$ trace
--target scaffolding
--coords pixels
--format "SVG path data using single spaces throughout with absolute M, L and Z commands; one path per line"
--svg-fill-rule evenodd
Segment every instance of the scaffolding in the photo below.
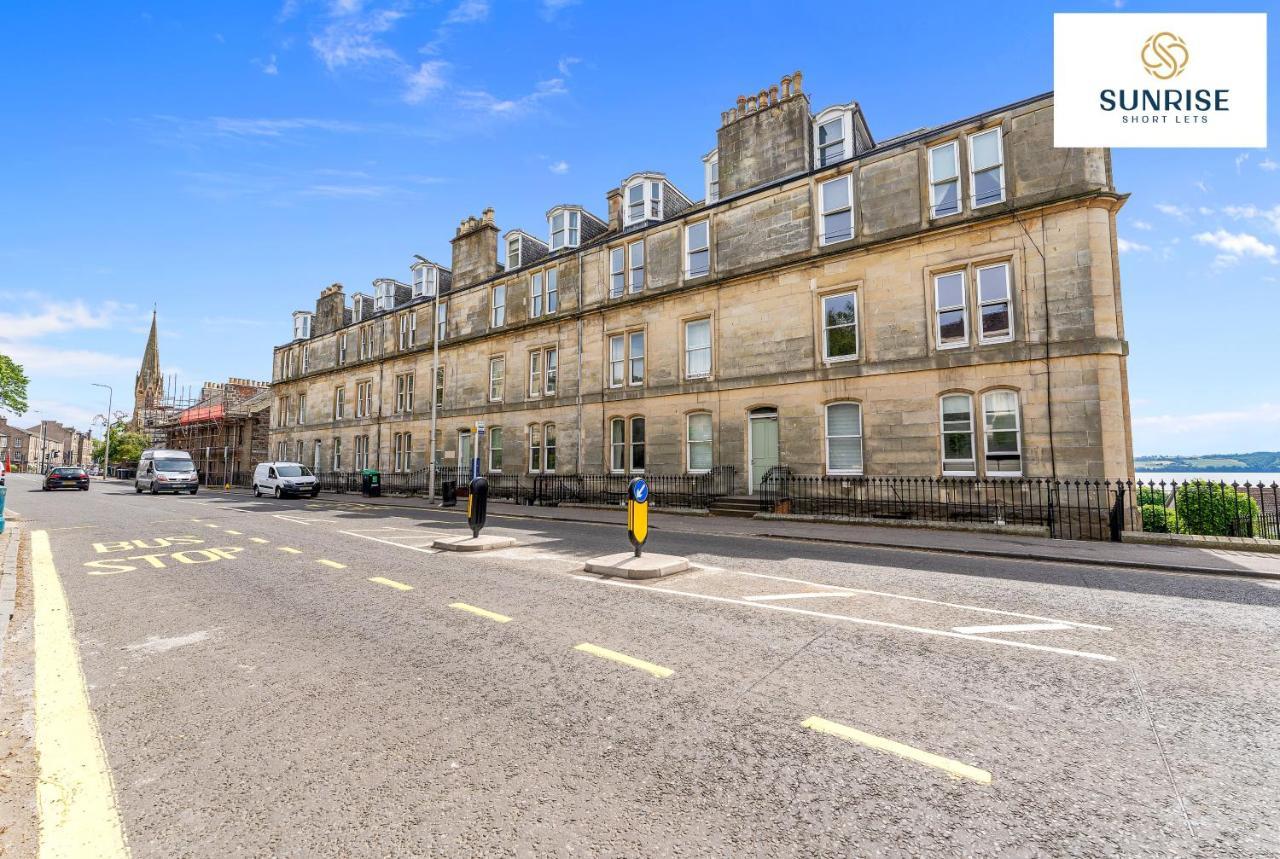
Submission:
M 255 463 L 267 459 L 270 399 L 268 383 L 233 378 L 224 383 L 207 382 L 201 387 L 200 396 L 179 409 L 157 410 L 153 436 L 157 445 L 189 452 L 205 485 L 236 485 L 244 481 Z

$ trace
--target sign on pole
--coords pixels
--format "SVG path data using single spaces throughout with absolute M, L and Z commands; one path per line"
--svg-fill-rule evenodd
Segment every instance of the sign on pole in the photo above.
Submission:
M 642 548 L 647 538 L 649 488 L 646 480 L 642 477 L 637 477 L 631 481 L 628 487 L 627 505 L 628 513 L 628 537 L 634 548 L 636 558 L 640 557 Z

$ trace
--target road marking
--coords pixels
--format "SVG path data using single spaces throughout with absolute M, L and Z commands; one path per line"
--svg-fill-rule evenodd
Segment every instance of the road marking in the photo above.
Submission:
M 368 581 L 388 586 L 401 591 L 408 591 L 413 589 L 413 586 L 393 580 L 382 577 L 370 577 Z
M 1067 623 L 1073 626 L 1107 631 L 1111 631 L 1111 627 L 1010 611 L 930 599 L 921 597 L 857 588 L 839 586 L 786 577 L 735 570 L 727 570 L 732 574 L 787 582 L 815 587 L 820 587 L 847 593 L 863 594 L 915 602 L 920 602 L 973 611 L 1021 618 L 1029 620 L 1054 623 Z
M 194 522 L 203 522 L 204 520 L 200 518 L 192 518 L 191 521 Z
M 258 537 L 251 537 L 249 541 L 261 544 L 265 544 L 269 542 L 268 540 Z
M 817 716 L 812 716 L 802 722 L 802 726 L 820 733 L 824 733 L 864 745 L 875 750 L 887 752 L 907 759 L 943 770 L 953 777 L 966 779 L 989 786 L 992 779 L 990 772 L 885 738 L 876 736 Z
M 501 623 L 505 623 L 510 622 L 513 618 L 464 603 L 456 602 L 449 604 L 449 607 L 463 611 Z
M 211 523 L 206 523 L 206 527 L 217 529 L 219 526 L 215 524 Z
M 827 592 L 817 592 L 759 595 L 752 595 L 743 597 L 749 601 L 764 601 L 798 599 L 810 598 L 831 597 L 845 597 L 854 596 L 855 594 L 847 592 L 837 591 L 829 591 Z
M 292 554 L 300 554 L 303 552 L 299 549 L 288 547 L 282 547 L 277 547 L 280 551 Z
M 318 563 L 336 569 L 346 569 L 347 565 L 334 561 L 326 559 L 318 559 Z
M 1040 631 L 1058 631 L 1075 629 L 1072 625 L 1063 623 L 1040 623 L 1038 624 L 1023 624 L 976 626 L 952 627 L 953 631 L 965 634 L 979 634 L 1025 632 Z
M 53 560 L 47 531 L 32 532 L 32 565 L 35 599 L 34 634 L 35 662 L 34 694 L 35 706 L 35 735 L 39 772 L 37 795 L 40 821 L 39 852 L 40 857 L 70 857 L 74 856 L 127 857 L 129 853 L 119 815 L 111 773 L 89 701 L 76 643 L 71 628 L 71 615 Z
M 226 529 L 225 533 L 238 536 L 242 535 L 242 532 L 236 531 L 237 530 Z
M 763 602 L 751 602 L 746 600 L 678 590 L 604 579 L 586 575 L 573 575 L 574 578 L 603 585 L 636 589 L 655 594 L 671 594 L 717 602 L 750 606 L 759 608 L 847 622 L 854 624 L 885 628 L 934 636 L 981 642 L 1110 662 L 1116 661 L 1116 657 L 1102 654 L 1054 647 L 1024 642 L 957 633 L 952 631 L 918 627 L 845 615 L 803 609 Z
M 592 644 L 583 642 L 575 646 L 575 650 L 606 659 L 644 671 L 658 678 L 664 679 L 673 675 L 674 670 L 642 660 Z
M 314 524 L 313 522 L 305 519 L 278 514 L 272 514 L 274 517 L 297 524 L 306 525 L 308 526 Z
M 440 550 L 412 546 L 353 531 L 343 531 L 342 534 L 361 538 L 386 544 L 427 554 L 438 554 Z

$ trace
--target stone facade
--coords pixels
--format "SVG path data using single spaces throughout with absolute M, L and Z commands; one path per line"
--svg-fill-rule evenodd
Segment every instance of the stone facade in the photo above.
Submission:
M 607 194 L 609 231 L 509 272 L 501 269 L 493 210 L 463 222 L 453 240 L 452 285 L 361 322 L 329 330 L 328 324 L 275 349 L 271 454 L 345 472 L 366 464 L 389 471 L 419 471 L 428 463 L 435 313 L 446 315 L 438 356 L 442 385 L 435 445 L 439 462 L 459 465 L 476 420 L 500 431 L 502 473 L 547 471 L 547 432 L 552 432 L 555 473 L 595 473 L 633 466 L 659 475 L 732 465 L 738 491 L 749 491 L 771 464 L 789 465 L 797 474 L 943 475 L 942 397 L 968 394 L 968 430 L 951 423 L 949 439 L 973 466 L 950 464 L 948 475 L 1113 478 L 1132 474 L 1132 455 L 1115 218 L 1125 198 L 1113 189 L 1109 151 L 1052 148 L 1052 96 L 1041 96 L 950 124 L 874 144 L 855 104 L 848 105 L 848 157 L 819 168 L 808 102 L 793 84 L 787 97 L 753 99 L 721 116 L 720 197 L 625 225 L 630 179 Z M 954 142 L 958 212 L 935 212 L 931 149 Z M 823 184 L 845 176 L 852 193 L 851 236 L 831 239 Z M 974 175 L 969 147 L 992 145 L 998 137 L 999 172 Z M 639 289 L 631 289 L 630 245 L 645 243 Z M 824 299 L 853 309 L 857 318 L 824 316 Z M 979 181 L 987 194 L 994 180 L 1001 199 L 976 207 Z M 962 308 L 952 311 L 945 284 L 958 282 Z M 554 311 L 546 292 L 552 271 L 557 285 Z M 706 255 L 696 253 L 706 223 Z M 416 337 L 404 339 L 409 314 Z M 643 356 L 626 352 L 643 339 Z

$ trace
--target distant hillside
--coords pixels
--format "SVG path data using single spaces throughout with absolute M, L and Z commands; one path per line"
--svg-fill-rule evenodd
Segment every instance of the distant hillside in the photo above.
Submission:
M 1171 456 L 1153 455 L 1135 457 L 1135 469 L 1139 471 L 1184 472 L 1280 472 L 1280 451 L 1261 451 L 1260 452 L 1229 454 L 1213 454 L 1201 456 Z

